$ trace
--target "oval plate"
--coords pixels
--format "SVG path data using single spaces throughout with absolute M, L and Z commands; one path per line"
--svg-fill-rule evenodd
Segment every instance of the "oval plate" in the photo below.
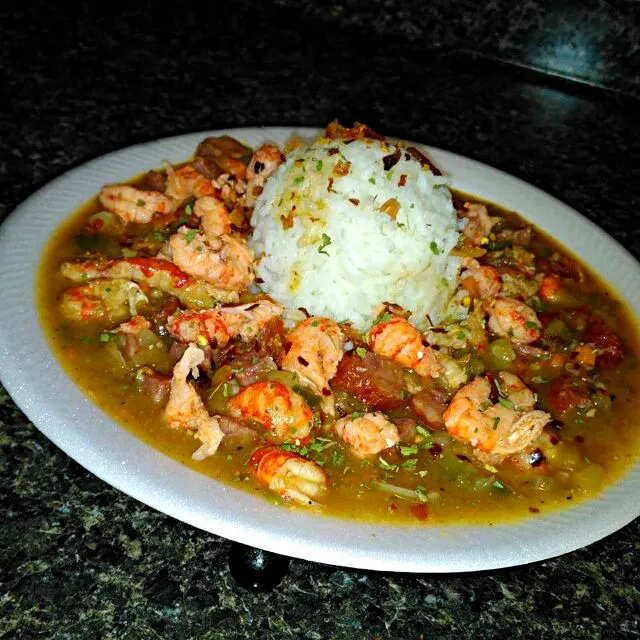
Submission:
M 75 460 L 104 481 L 144 503 L 175 518 L 220 536 L 281 554 L 329 564 L 386 571 L 423 572 L 456 572 L 494 569 L 542 560 L 580 548 L 616 531 L 640 514 L 640 465 L 597 498 L 558 513 L 539 516 L 520 523 L 491 526 L 411 526 L 375 525 L 287 510 L 191 470 L 142 442 L 94 405 L 69 378 L 53 356 L 41 328 L 35 305 L 35 283 L 39 260 L 49 238 L 60 223 L 106 183 L 119 183 L 165 162 L 177 163 L 188 159 L 204 136 L 230 134 L 253 148 L 268 140 L 282 145 L 293 133 L 308 138 L 320 130 L 269 127 L 236 129 L 184 135 L 135 146 L 100 157 L 66 173 L 31 196 L 0 226 L 0 301 L 0 376 L 9 394 L 40 431 Z M 595 225 L 564 204 L 527 183 L 481 163 L 435 148 L 425 148 L 437 166 L 452 178 L 454 187 L 513 209 L 554 236 L 610 282 L 640 318 L 640 267 L 627 251 Z

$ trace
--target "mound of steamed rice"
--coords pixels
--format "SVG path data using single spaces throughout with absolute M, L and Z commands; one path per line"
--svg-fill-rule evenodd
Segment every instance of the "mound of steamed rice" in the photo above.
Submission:
M 429 168 L 403 149 L 397 162 L 390 166 L 397 158 L 396 145 L 371 139 L 349 141 L 320 138 L 312 144 L 294 151 L 268 180 L 256 203 L 252 218 L 253 233 L 250 243 L 256 254 L 256 272 L 263 290 L 290 309 L 304 308 L 313 315 L 327 316 L 339 321 L 350 321 L 363 332 L 369 328 L 379 305 L 384 302 L 395 303 L 412 312 L 411 321 L 423 328 L 442 319 L 455 287 L 460 260 L 448 254 L 458 241 L 456 214 L 445 177 L 434 175 Z

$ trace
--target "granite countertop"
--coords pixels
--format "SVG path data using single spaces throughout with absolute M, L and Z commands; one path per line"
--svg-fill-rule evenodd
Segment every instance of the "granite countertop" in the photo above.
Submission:
M 232 12 L 211 7 L 189 12 L 184 5 L 166 10 L 154 5 L 107 19 L 88 6 L 68 13 L 53 5 L 1 8 L 0 71 L 6 98 L 0 103 L 0 219 L 39 186 L 80 162 L 131 143 L 179 133 L 231 126 L 270 124 L 321 125 L 336 117 L 347 123 L 359 119 L 382 131 L 442 147 L 508 171 L 564 200 L 616 237 L 634 255 L 640 258 L 640 220 L 634 210 L 640 203 L 640 126 L 632 72 L 623 83 L 615 73 L 611 91 L 574 84 L 474 55 L 473 47 L 429 47 L 424 28 L 387 28 L 385 20 L 346 19 L 351 3 L 341 3 L 342 17 L 285 2 L 239 3 Z M 5 393 L 0 390 L 0 638 L 364 638 L 616 638 L 640 636 L 640 598 L 637 574 L 640 546 L 640 520 L 586 549 L 534 565 L 469 575 L 407 575 L 348 570 L 294 560 L 284 581 L 271 593 L 252 593 L 235 585 L 226 565 L 230 542 L 162 515 L 113 489 L 80 467 L 39 433 Z M 631 63 L 618 57 L 609 62 L 618 73 Z M 389 3 L 373 3 L 383 13 Z

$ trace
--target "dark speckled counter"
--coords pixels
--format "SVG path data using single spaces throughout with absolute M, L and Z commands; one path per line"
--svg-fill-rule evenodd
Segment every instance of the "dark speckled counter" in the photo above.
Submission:
M 385 132 L 440 146 L 502 168 L 556 195 L 611 233 L 638 258 L 640 254 L 640 139 L 637 49 L 638 27 L 632 2 L 620 2 L 607 47 L 597 38 L 589 40 L 602 61 L 596 84 L 608 85 L 608 90 L 579 85 L 511 65 L 513 61 L 535 67 L 520 54 L 518 34 L 539 33 L 561 23 L 529 2 L 505 18 L 501 1 L 489 3 L 475 52 L 461 43 L 478 22 L 478 6 L 463 2 L 457 18 L 451 11 L 411 14 L 392 3 L 373 3 L 370 15 L 361 3 L 257 3 L 237 5 L 233 13 L 214 4 L 193 12 L 183 4 L 169 11 L 153 5 L 108 19 L 89 8 L 65 11 L 54 5 L 0 8 L 0 85 L 5 96 L 0 103 L 0 218 L 10 211 L 33 190 L 70 167 L 115 148 L 172 134 L 228 126 L 268 124 L 322 125 L 337 116 L 347 123 L 358 118 Z M 225 563 L 230 543 L 151 510 L 96 479 L 44 438 L 2 391 L 0 401 L 0 637 L 15 638 L 359 638 L 635 638 L 640 636 L 637 565 L 640 559 L 640 525 L 638 521 L 586 549 L 534 565 L 487 573 L 451 576 L 380 574 L 293 561 L 287 579 L 271 594 L 252 594 L 234 585 Z M 607 17 L 609 2 L 584 3 L 591 21 L 575 20 L 573 35 Z M 435 19 L 444 16 L 452 21 L 449 30 Z

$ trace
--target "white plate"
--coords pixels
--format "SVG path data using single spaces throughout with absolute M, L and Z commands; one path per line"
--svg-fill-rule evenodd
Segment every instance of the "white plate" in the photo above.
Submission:
M 282 144 L 294 133 L 307 137 L 317 133 L 316 129 L 250 128 L 184 135 L 132 147 L 106 155 L 72 170 L 44 187 L 19 206 L 0 228 L 0 376 L 11 397 L 42 432 L 72 458 L 106 482 L 146 504 L 187 523 L 226 538 L 290 556 L 341 566 L 390 571 L 423 572 L 455 572 L 491 569 L 532 562 L 565 553 L 594 542 L 624 526 L 640 514 L 640 468 L 639 464 L 620 482 L 595 499 L 559 513 L 538 516 L 522 523 L 494 526 L 378 526 L 285 510 L 193 471 L 143 443 L 100 410 L 69 379 L 51 353 L 40 326 L 34 299 L 37 266 L 48 238 L 61 221 L 107 183 L 119 182 L 166 162 L 179 162 L 189 158 L 205 135 L 228 133 L 254 148 L 266 140 Z M 516 178 L 475 161 L 439 149 L 426 148 L 431 158 L 452 179 L 455 187 L 514 209 L 552 234 L 592 266 L 628 301 L 636 316 L 640 318 L 640 268 L 636 261 L 602 230 L 559 201 Z

